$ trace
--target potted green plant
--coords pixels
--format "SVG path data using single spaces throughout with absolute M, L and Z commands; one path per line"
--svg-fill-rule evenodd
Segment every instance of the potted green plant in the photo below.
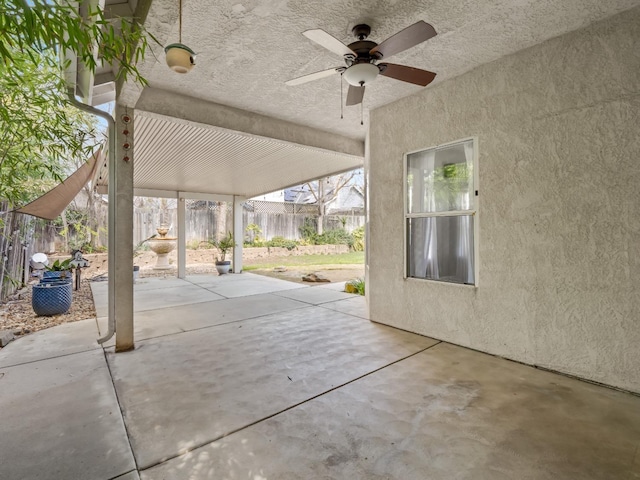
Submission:
M 215 266 L 217 271 L 219 275 L 229 273 L 230 269 L 231 262 L 226 260 L 226 256 L 229 251 L 235 246 L 232 233 L 229 231 L 227 235 L 217 240 L 210 240 L 209 243 L 218 250 L 218 254 L 215 259 Z
M 45 267 L 46 269 L 43 275 L 43 279 L 54 278 L 61 278 L 59 279 L 71 278 L 72 274 L 73 266 L 71 263 L 74 258 L 70 258 L 61 262 L 58 258 L 53 264 Z
M 66 313 L 70 308 L 72 300 L 72 269 L 73 271 L 72 257 L 63 261 L 57 260 L 52 264 L 47 267 L 40 282 L 32 287 L 32 306 L 37 316 L 48 316 Z

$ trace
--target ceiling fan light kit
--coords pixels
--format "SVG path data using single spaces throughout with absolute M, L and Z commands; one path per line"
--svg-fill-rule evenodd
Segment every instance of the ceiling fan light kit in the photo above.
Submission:
M 367 24 L 359 24 L 353 27 L 352 32 L 357 40 L 348 45 L 345 44 L 321 29 L 314 29 L 303 32 L 304 36 L 330 51 L 343 57 L 346 65 L 306 75 L 286 81 L 286 85 L 293 86 L 330 76 L 339 72 L 349 85 L 346 102 L 347 106 L 361 104 L 364 96 L 365 86 L 370 84 L 380 75 L 420 86 L 425 86 L 432 82 L 436 74 L 429 71 L 407 66 L 388 63 L 377 63 L 382 60 L 413 47 L 437 35 L 434 27 L 423 21 L 418 22 L 396 33 L 379 44 L 367 39 L 371 30 Z
M 165 52 L 167 65 L 175 72 L 182 74 L 188 73 L 195 65 L 195 52 L 185 45 L 178 43 L 174 43 L 165 47 Z
M 379 68 L 375 65 L 371 63 L 359 63 L 351 66 L 343 73 L 343 78 L 351 85 L 357 87 L 363 87 L 374 81 L 380 72 Z

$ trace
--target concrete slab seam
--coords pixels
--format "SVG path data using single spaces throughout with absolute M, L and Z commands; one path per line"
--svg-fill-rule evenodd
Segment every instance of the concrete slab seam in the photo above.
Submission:
M 233 297 L 226 297 L 220 293 L 216 291 L 213 287 L 208 288 L 202 287 L 209 292 L 225 297 L 224 299 L 249 298 L 253 296 L 262 295 L 272 294 L 274 295 L 280 292 L 288 292 L 296 290 L 300 290 L 304 288 L 311 288 L 308 286 L 302 285 L 304 286 L 287 289 L 268 292 L 261 292 L 253 293 L 245 295 Z M 279 297 L 284 298 L 289 298 L 282 295 L 278 295 Z
M 382 370 L 426 351 L 438 345 L 443 342 L 439 341 L 438 342 L 413 353 L 396 360 L 357 377 L 304 400 L 279 411 L 262 418 L 223 434 L 209 441 L 206 441 L 194 446 L 183 452 L 166 458 L 148 466 L 139 471 L 145 471 L 168 462 L 172 460 L 188 454 L 193 451 L 216 442 L 224 438 L 263 422 L 295 408 L 355 382 Z
M 470 347 L 430 337 L 423 335 L 429 338 L 433 338 L 439 341 L 438 345 L 442 344 L 455 346 L 503 360 L 521 365 L 527 367 L 558 375 L 578 381 L 609 389 L 610 390 L 632 395 L 636 397 L 640 397 L 640 393 L 628 390 L 614 386 L 583 378 L 575 375 L 534 364 L 530 364 L 506 357 Z M 410 333 L 414 333 L 407 330 L 400 329 L 396 327 L 391 327 Z M 379 322 L 374 322 L 382 325 L 389 326 L 389 325 Z
M 134 463 L 135 467 L 135 471 L 139 472 L 139 466 L 137 462 L 136 456 L 132 447 L 131 438 L 126 421 L 124 419 L 124 414 L 120 399 L 117 390 L 115 386 L 113 375 L 109 362 L 106 349 L 107 348 L 103 347 L 103 354 L 107 368 L 118 407 L 120 414 L 120 420 L 121 420 L 126 434 L 129 447 Z M 130 472 L 124 472 L 115 477 L 116 479 Z
M 491 355 L 502 359 L 534 368 L 543 371 L 563 376 L 575 380 L 616 391 L 623 393 L 632 395 L 636 397 L 640 397 L 640 392 L 635 392 L 611 385 L 606 384 L 560 371 L 559 371 L 535 364 L 528 364 L 508 358 L 495 355 Z M 483 354 L 487 352 L 479 352 Z
M 326 303 L 316 305 L 317 306 L 325 309 L 331 311 L 337 312 L 357 318 L 366 320 L 370 320 L 368 317 L 357 315 L 350 313 L 345 312 L 338 310 L 332 309 L 323 305 L 327 303 L 334 303 L 346 301 L 350 300 L 352 299 L 344 299 L 342 300 L 335 301 L 329 302 L 324 302 Z M 407 330 L 403 330 L 398 328 L 398 330 L 405 331 Z M 415 334 L 415 332 L 410 332 L 408 333 L 413 333 Z M 389 325 L 381 324 L 387 326 Z M 421 334 L 417 334 L 415 335 L 420 335 Z M 375 322 L 373 323 L 377 323 L 379 322 Z M 393 327 L 391 328 L 395 328 L 397 327 Z M 433 337 L 428 337 L 431 338 Z
M 143 342 L 160 338 L 167 337 L 184 333 L 193 332 L 205 329 L 213 328 L 250 320 L 254 320 L 282 313 L 286 313 L 306 308 L 315 307 L 315 305 L 306 304 L 301 306 L 285 310 L 281 312 L 275 312 L 267 313 L 247 318 L 228 321 L 228 322 L 211 325 L 185 330 L 181 328 L 181 332 L 168 333 L 152 337 L 140 338 L 135 341 Z M 229 298 L 228 300 L 233 300 L 233 298 Z
M 19 366 L 26 365 L 34 363 L 56 359 L 69 356 L 88 352 L 100 349 L 102 346 L 98 346 L 90 348 L 85 350 L 68 353 L 64 354 L 56 355 L 44 358 L 36 359 L 14 364 L 0 366 L 0 369 L 9 368 Z
M 277 294 L 281 292 L 272 292 L 271 294 L 278 296 L 282 298 L 286 298 L 300 302 L 305 303 L 310 306 L 322 306 L 323 304 L 332 303 L 333 303 L 340 300 L 338 300 L 332 299 L 334 300 L 329 300 L 318 303 L 311 303 L 300 299 L 288 297 L 285 295 L 279 295 Z M 283 292 L 288 292 L 291 290 L 286 290 Z M 308 287 L 311 288 L 319 288 L 317 287 Z
M 122 474 L 118 474 L 117 476 L 109 478 L 108 480 L 117 480 L 125 476 L 126 475 L 133 473 L 139 473 L 138 470 L 131 470 Z
M 180 306 L 193 305 L 201 303 L 206 303 L 215 301 L 219 301 L 223 300 L 228 299 L 226 296 L 225 298 L 219 299 L 206 299 L 199 301 L 193 301 L 185 304 L 175 305 L 171 305 L 170 307 Z M 158 308 L 149 308 L 147 309 L 143 309 L 137 310 L 136 309 L 134 313 L 146 312 L 154 310 L 158 310 Z M 214 292 L 209 292 L 212 293 L 216 293 Z M 164 307 L 162 308 L 166 308 L 168 307 Z
M 232 297 L 228 297 L 217 292 L 215 292 L 201 285 L 185 279 L 185 281 L 191 283 L 191 284 L 200 288 L 206 291 L 211 293 L 215 293 L 218 295 L 219 295 L 225 299 L 228 299 Z

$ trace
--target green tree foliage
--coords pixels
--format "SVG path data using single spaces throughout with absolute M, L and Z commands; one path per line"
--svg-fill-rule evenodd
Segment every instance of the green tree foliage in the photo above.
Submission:
M 86 159 L 95 145 L 95 125 L 73 107 L 68 99 L 60 61 L 63 55 L 71 54 L 80 58 L 90 71 L 94 71 L 99 61 L 119 64 L 117 78 L 121 81 L 129 77 L 140 83 L 145 83 L 135 65 L 142 59 L 148 45 L 145 31 L 132 19 L 107 19 L 99 8 L 91 7 L 84 17 L 79 15 L 78 7 L 67 1 L 54 2 L 47 0 L 4 0 L 0 9 L 0 197 L 8 200 L 11 207 L 25 202 L 68 172 L 65 166 L 79 158 Z M 100 61 L 96 54 L 99 47 Z
M 65 0 L 4 0 L 0 9 L 0 54 L 4 68 L 3 75 L 8 74 L 18 81 L 21 71 L 21 62 L 16 62 L 16 52 L 27 54 L 35 65 L 41 63 L 40 54 L 46 50 L 52 49 L 65 55 L 70 51 L 80 59 L 91 72 L 95 71 L 99 61 L 109 64 L 117 62 L 119 66 L 116 79 L 123 80 L 131 76 L 138 82 L 146 83 L 135 66 L 144 57 L 148 44 L 148 34 L 134 19 L 124 18 L 108 19 L 99 7 L 92 7 L 85 1 L 82 8 L 89 9 L 82 17 L 76 3 Z M 100 61 L 96 53 L 99 47 Z
M 8 199 L 12 206 L 24 203 L 51 187 L 72 169 L 74 158 L 81 157 L 87 158 L 98 140 L 95 120 L 68 104 L 63 92 L 64 86 L 52 51 L 45 51 L 40 56 L 42 62 L 36 66 L 27 54 L 16 52 L 13 56 L 14 65 L 22 71 L 19 81 L 7 75 L 0 76 L 0 198 Z

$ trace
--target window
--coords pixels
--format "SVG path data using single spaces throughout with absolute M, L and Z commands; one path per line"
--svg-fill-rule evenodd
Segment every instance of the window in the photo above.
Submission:
M 477 222 L 475 218 L 477 206 L 477 187 L 474 176 L 475 141 L 471 139 L 411 153 L 405 156 L 405 167 L 406 277 L 419 278 L 464 284 L 475 284 L 476 278 L 474 245 Z

